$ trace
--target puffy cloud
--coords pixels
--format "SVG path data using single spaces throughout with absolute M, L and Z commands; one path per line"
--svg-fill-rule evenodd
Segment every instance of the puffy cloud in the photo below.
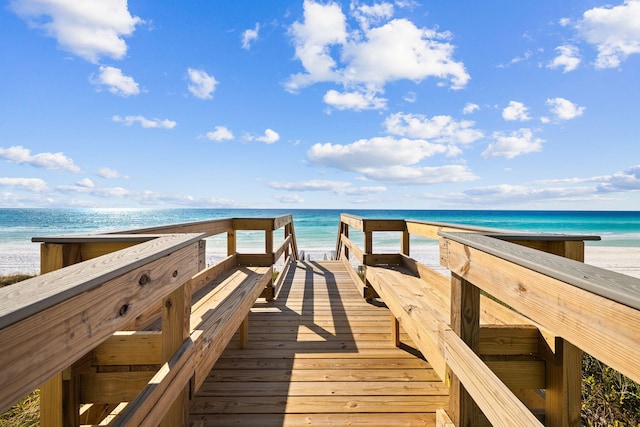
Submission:
M 368 93 L 380 93 L 388 82 L 405 79 L 418 82 L 430 77 L 449 81 L 453 89 L 459 89 L 465 86 L 470 78 L 463 64 L 453 59 L 454 46 L 448 42 L 451 37 L 450 33 L 416 27 L 414 23 L 406 19 L 394 19 L 378 26 L 372 26 L 391 18 L 394 8 L 386 2 L 371 6 L 352 5 L 352 12 L 360 25 L 360 30 L 348 32 L 347 27 L 347 18 L 337 3 L 322 4 L 312 0 L 304 0 L 304 20 L 293 24 L 290 31 L 296 48 L 296 58 L 300 60 L 305 72 L 290 76 L 286 88 L 293 92 L 317 82 L 331 82 L 343 85 L 351 92 Z
M 247 140 L 252 141 L 258 141 L 263 142 L 267 144 L 272 144 L 276 142 L 280 139 L 280 135 L 275 131 L 271 129 L 266 129 L 264 135 L 262 136 L 257 136 L 249 135 L 247 136 Z
M 13 0 L 10 4 L 11 9 L 31 26 L 43 30 L 47 36 L 55 38 L 60 47 L 93 63 L 97 63 L 100 57 L 107 56 L 116 59 L 122 59 L 128 50 L 124 37 L 132 35 L 137 25 L 143 22 L 140 18 L 130 14 L 126 0 L 114 0 L 110 1 L 98 0 Z
M 140 115 L 122 117 L 117 115 L 112 117 L 112 120 L 117 123 L 122 123 L 128 126 L 138 123 L 144 128 L 157 128 L 170 129 L 174 128 L 177 124 L 176 122 L 168 119 L 160 120 L 162 119 L 148 119 Z
M 257 22 L 256 25 L 254 29 L 248 29 L 243 32 L 242 37 L 242 48 L 249 50 L 252 42 L 258 39 L 259 35 L 260 26 Z
M 41 179 L 37 178 L 6 178 L 0 177 L 0 186 L 9 187 L 25 190 L 38 193 L 46 192 L 48 189 L 46 182 Z
M 360 5 L 357 1 L 353 1 L 350 6 L 351 12 L 360 25 L 364 29 L 368 29 L 371 25 L 376 24 L 393 17 L 394 13 L 394 4 L 386 2 L 369 5 Z
M 97 172 L 97 175 L 103 178 L 108 179 L 128 178 L 128 176 L 122 174 L 116 170 L 110 168 L 104 167 L 100 167 Z
M 233 133 L 229 129 L 224 126 L 216 126 L 214 130 L 206 133 L 207 138 L 214 141 L 219 142 L 226 140 L 232 140 L 234 137 Z
M 510 121 L 527 121 L 531 119 L 528 114 L 528 109 L 523 103 L 515 101 L 510 101 L 509 105 L 503 109 L 502 116 L 505 120 Z
M 388 117 L 385 121 L 386 131 L 391 134 L 413 138 L 424 139 L 440 143 L 455 144 L 466 144 L 471 143 L 483 137 L 483 133 L 473 128 L 475 122 L 466 120 L 458 121 L 449 116 L 435 116 L 431 119 L 419 114 L 413 114 L 397 113 Z
M 558 98 L 547 99 L 546 104 L 550 109 L 551 112 L 560 120 L 568 120 L 573 119 L 583 114 L 586 108 L 578 106 L 570 101 L 564 98 L 556 97 Z
M 468 115 L 466 114 L 471 114 L 480 109 L 479 105 L 478 105 L 474 103 L 467 103 L 463 109 L 463 114 Z
M 62 152 L 54 153 L 45 152 L 33 155 L 30 150 L 21 146 L 14 146 L 7 148 L 0 148 L 0 158 L 19 164 L 27 164 L 35 167 L 47 169 L 60 169 L 76 173 L 80 172 L 80 168 L 74 164 L 73 160 L 64 155 Z
M 447 153 L 447 147 L 443 145 L 430 143 L 424 140 L 398 139 L 391 137 L 377 137 L 370 139 L 362 139 L 351 144 L 345 145 L 327 143 L 313 145 L 307 154 L 310 161 L 314 163 L 351 171 L 359 171 L 365 168 L 382 168 L 394 165 L 408 165 L 417 163 L 423 159 L 438 154 Z
M 121 70 L 117 68 L 108 66 L 100 66 L 98 78 L 92 78 L 91 82 L 96 85 L 102 85 L 107 86 L 109 92 L 123 97 L 127 97 L 133 95 L 138 95 L 140 92 L 139 86 L 132 77 L 123 75 Z
M 576 26 L 579 33 L 587 42 L 595 46 L 598 51 L 598 55 L 595 64 L 596 68 L 615 68 L 630 55 L 640 53 L 640 0 L 625 0 L 622 5 L 597 7 L 586 11 Z
M 495 142 L 490 144 L 486 150 L 481 154 L 485 157 L 501 157 L 512 158 L 524 154 L 541 151 L 544 140 L 533 137 L 533 133 L 530 129 L 524 128 L 507 134 L 503 132 L 496 132 L 492 135 Z
M 189 81 L 188 90 L 196 97 L 202 99 L 212 99 L 216 86 L 218 83 L 214 76 L 209 75 L 205 71 L 189 68 L 187 72 Z
M 559 52 L 559 55 L 551 62 L 546 66 L 553 69 L 562 67 L 564 73 L 566 73 L 575 70 L 581 62 L 581 59 L 579 55 L 579 51 L 577 47 L 570 45 L 563 45 L 555 48 L 555 50 Z
M 359 111 L 363 110 L 382 109 L 386 107 L 386 99 L 377 97 L 376 98 L 375 93 L 348 92 L 340 93 L 335 90 L 329 90 L 324 97 L 324 102 L 333 107 L 339 110 L 352 110 Z
M 445 154 L 450 152 L 450 148 L 442 144 L 436 144 L 423 140 L 414 140 L 405 138 L 399 139 L 392 137 L 378 137 L 370 139 L 363 139 L 347 145 L 333 144 L 329 143 L 313 145 L 307 154 L 308 159 L 315 164 L 363 174 L 366 178 L 382 182 L 397 184 L 430 184 L 442 182 L 451 182 L 471 180 L 476 178 L 466 167 L 458 165 L 431 167 L 416 166 L 421 160 L 439 154 Z

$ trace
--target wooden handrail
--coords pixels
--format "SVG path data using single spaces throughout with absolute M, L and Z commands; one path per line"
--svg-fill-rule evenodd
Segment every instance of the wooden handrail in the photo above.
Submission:
M 497 320 L 508 319 L 515 325 L 525 324 L 540 329 L 541 357 L 547 361 L 546 374 L 555 381 L 548 392 L 546 402 L 547 419 L 552 423 L 572 422 L 579 417 L 580 356 L 582 348 L 637 381 L 640 376 L 640 364 L 635 356 L 640 350 L 635 334 L 639 329 L 640 281 L 584 265 L 584 241 L 601 239 L 597 236 L 522 233 L 514 231 L 436 222 L 409 220 L 404 221 L 367 219 L 348 215 L 341 215 L 337 249 L 348 248 L 365 267 L 365 298 L 381 297 L 413 340 L 442 376 L 445 368 L 443 356 L 456 383 L 452 387 L 468 387 L 471 396 L 494 425 L 540 425 L 533 416 L 506 387 L 477 356 L 478 350 L 468 338 L 477 336 L 479 317 L 481 300 L 483 317 Z M 440 263 L 451 271 L 452 280 L 410 258 L 409 235 L 416 235 L 440 241 Z M 421 301 L 419 308 L 411 303 L 411 296 L 418 297 L 418 291 L 422 297 L 433 291 L 450 300 L 452 319 L 476 313 L 453 331 L 448 320 L 427 316 L 430 307 Z M 376 254 L 373 247 L 373 233 L 403 231 L 398 254 Z M 450 408 L 457 423 L 475 422 L 466 397 L 456 391 Z M 480 288 L 512 308 L 507 308 L 477 293 L 472 305 L 460 293 L 460 280 L 467 284 L 464 289 Z M 349 226 L 364 233 L 364 248 L 359 248 L 348 238 Z M 580 310 L 580 306 L 588 306 L 591 312 L 598 312 L 597 305 L 605 307 L 600 318 Z M 598 304 L 594 304 L 590 291 L 600 293 Z M 605 340 L 601 339 L 602 333 L 618 329 Z M 600 330 L 594 332 L 589 323 L 600 324 Z M 458 336 L 459 329 L 469 331 L 469 336 Z M 426 284 L 426 288 L 414 281 L 417 277 Z M 629 294 L 624 285 L 630 285 L 635 290 Z M 569 316 L 560 309 L 571 306 Z M 563 328 L 561 319 L 572 326 Z M 415 285 L 421 288 L 414 293 L 411 289 Z M 615 325 L 623 318 L 624 327 Z M 409 269 L 407 273 L 399 273 L 404 267 Z M 396 275 L 413 274 L 404 278 Z
M 441 263 L 449 269 L 551 331 L 567 340 L 635 381 L 640 381 L 640 361 L 637 356 L 640 351 L 637 333 L 640 329 L 640 279 L 635 278 L 517 245 L 487 236 L 467 234 L 443 233 L 447 253 L 441 256 Z
M 228 232 L 228 248 L 235 248 L 235 230 L 265 230 L 268 249 L 273 247 L 273 231 L 285 227 L 285 237 L 276 250 L 257 255 L 272 264 L 286 252 L 285 268 L 298 257 L 292 215 L 285 215 L 274 218 L 226 218 L 96 234 L 34 237 L 32 241 L 41 243 L 43 275 L 0 289 L 0 374 L 3 386 L 0 390 L 0 412 L 46 381 L 42 391 L 44 397 L 50 378 L 62 381 L 61 372 L 124 327 L 138 324 L 137 318 L 147 318 L 166 299 L 165 307 L 177 321 L 160 339 L 172 341 L 171 347 L 178 351 L 163 349 L 163 359 L 169 361 L 165 371 L 161 370 L 156 378 L 173 391 L 159 394 L 160 389 L 152 386 L 144 397 L 144 404 L 154 408 L 152 416 L 143 418 L 156 421 L 162 419 L 161 407 L 168 410 L 171 403 L 166 396 L 177 396 L 179 388 L 188 384 L 193 373 L 192 344 L 180 337 L 180 303 L 190 298 L 191 292 L 210 282 L 238 263 L 246 255 L 234 253 L 214 266 L 204 269 L 204 238 Z M 120 423 L 138 423 L 121 418 Z M 267 274 L 268 282 L 272 282 L 272 274 Z

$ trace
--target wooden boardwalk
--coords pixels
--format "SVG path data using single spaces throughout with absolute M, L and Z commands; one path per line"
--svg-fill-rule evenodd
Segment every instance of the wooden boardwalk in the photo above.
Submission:
M 275 301 L 270 303 L 258 302 L 249 314 L 249 341 L 245 349 L 238 349 L 238 337 L 233 339 L 190 404 L 191 421 L 197 424 L 222 426 L 229 425 L 254 426 L 339 425 L 435 425 L 435 410 L 448 406 L 448 389 L 437 377 L 427 362 L 413 354 L 409 347 L 403 349 L 395 347 L 391 340 L 390 314 L 387 308 L 369 304 L 362 298 L 362 284 L 356 285 L 341 262 L 297 262 L 289 271 Z

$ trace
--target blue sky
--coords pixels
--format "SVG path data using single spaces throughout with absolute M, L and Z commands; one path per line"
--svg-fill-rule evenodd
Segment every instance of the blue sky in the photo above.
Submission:
M 429 209 L 640 209 L 640 1 L 495 1 L 491 2 L 255 0 L 220 1 L 98 0 L 10 0 L 0 10 L 0 207 L 143 207 Z

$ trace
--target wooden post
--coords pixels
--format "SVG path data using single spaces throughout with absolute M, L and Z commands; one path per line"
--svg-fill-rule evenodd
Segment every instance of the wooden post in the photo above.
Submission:
M 581 420 L 582 350 L 561 338 L 556 336 L 553 350 L 541 342 L 541 346 L 547 347 L 544 356 L 546 363 L 546 369 L 547 387 L 545 393 L 545 424 L 550 427 L 567 427 L 580 426 Z M 584 241 L 551 241 L 544 251 L 580 262 L 584 262 Z
M 274 250 L 274 234 L 273 230 L 265 230 L 265 253 L 268 254 L 273 254 Z
M 480 289 L 453 272 L 451 272 L 451 328 L 477 355 L 479 352 L 480 308 Z M 455 425 L 462 427 L 478 425 L 479 410 L 472 398 L 466 391 L 460 381 L 449 369 L 446 375 L 450 385 L 450 396 L 449 413 Z
M 169 360 L 189 336 L 190 328 L 191 295 L 189 290 L 183 285 L 163 299 L 162 316 L 162 361 L 165 362 Z M 187 425 L 188 419 L 188 408 L 189 386 L 186 386 L 182 393 L 172 405 L 160 426 L 166 427 Z
M 409 256 L 410 254 L 410 236 L 409 232 L 406 230 L 402 232 L 401 241 L 401 251 L 403 255 Z
M 349 225 L 347 224 L 343 224 L 343 235 L 348 238 L 349 236 Z M 346 260 L 349 260 L 349 251 L 348 247 L 345 246 L 344 249 L 344 255 Z
M 400 337 L 400 325 L 399 321 L 395 316 L 394 314 L 390 312 L 391 320 L 391 338 L 392 342 L 395 347 L 399 347 L 401 342 Z
M 229 230 L 227 233 L 227 255 L 229 256 L 237 252 L 236 232 L 235 228 L 234 230 Z
M 291 224 L 286 224 L 284 228 L 284 239 L 286 240 L 291 234 Z M 285 260 L 289 258 L 290 251 L 289 249 L 290 245 L 287 245 L 284 252 L 285 256 Z
M 546 356 L 546 369 L 547 387 L 545 393 L 545 425 L 551 427 L 577 427 L 581 425 L 581 385 L 582 351 L 564 339 L 557 337 L 555 341 L 555 352 Z
M 77 384 L 78 378 L 76 378 L 72 369 L 66 369 L 66 379 L 61 372 L 43 384 L 40 388 L 40 426 L 47 427 L 78 426 L 80 422 L 79 415 L 80 406 L 79 391 Z M 72 251 L 69 245 L 48 243 L 42 243 L 40 249 L 40 273 L 45 274 L 62 268 L 79 261 L 69 256 L 70 252 L 79 253 L 79 251 Z

